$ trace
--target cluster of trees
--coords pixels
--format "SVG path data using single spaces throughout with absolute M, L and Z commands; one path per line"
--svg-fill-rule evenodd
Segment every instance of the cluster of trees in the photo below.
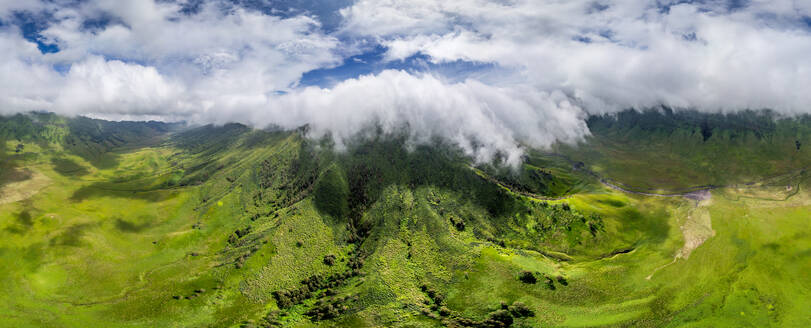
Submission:
M 349 219 L 349 227 L 350 235 L 347 242 L 353 243 L 361 241 L 365 239 L 371 229 L 371 226 L 362 224 L 361 219 L 364 213 L 376 200 L 380 184 L 382 183 L 382 174 L 377 168 L 364 163 L 360 163 L 351 167 L 348 172 L 348 178 L 349 192 L 348 197 Z
M 512 326 L 516 319 L 532 317 L 536 314 L 527 306 L 521 302 L 516 302 L 511 305 L 502 302 L 501 306 L 502 307 L 489 313 L 485 319 L 479 321 L 461 317 L 454 317 L 443 323 L 446 326 L 466 327 L 477 328 L 504 328 Z
M 526 220 L 535 220 L 533 231 L 528 231 L 529 235 L 538 240 L 544 241 L 549 245 L 553 245 L 558 246 L 567 245 L 571 247 L 581 244 L 585 237 L 582 232 L 587 231 L 592 237 L 596 237 L 598 233 L 603 232 L 605 229 L 602 217 L 596 214 L 584 214 L 573 209 L 567 203 L 557 204 L 549 204 L 545 202 L 541 202 L 528 207 L 526 215 L 517 215 L 516 218 L 519 222 L 515 222 L 517 226 L 528 226 Z
M 342 285 L 345 280 L 360 274 L 360 270 L 351 270 L 343 273 L 339 273 L 324 277 L 320 275 L 313 275 L 301 281 L 301 286 L 273 292 L 272 294 L 276 301 L 279 308 L 283 309 L 288 308 L 312 297 L 314 293 L 322 289 L 326 289 L 329 294 L 333 293 L 331 289 Z
M 565 190 L 569 189 L 564 186 L 565 181 L 557 178 L 549 169 L 522 167 L 518 173 L 511 170 L 498 169 L 494 168 L 486 168 L 489 173 L 497 180 L 512 190 L 522 193 L 536 194 L 551 197 L 555 197 L 564 195 L 557 190 Z
M 558 275 L 554 278 L 545 274 L 542 275 L 542 276 L 548 289 L 552 290 L 556 290 L 555 281 L 559 284 L 564 286 L 568 286 L 568 281 L 562 275 Z M 529 284 L 534 284 L 538 282 L 538 278 L 537 276 L 542 274 L 539 272 L 533 272 L 524 270 L 518 275 L 518 280 L 524 283 Z
M 238 257 L 235 263 L 235 268 L 240 269 L 244 266 L 245 262 L 253 253 L 257 252 L 260 248 L 259 246 L 254 246 L 250 248 L 249 252 L 243 254 Z
M 426 294 L 429 298 L 424 300 L 424 305 L 427 306 L 422 309 L 422 313 L 427 316 L 434 319 L 440 319 L 440 317 L 446 317 L 451 315 L 451 311 L 443 304 L 445 299 L 443 295 L 433 288 L 423 283 L 420 288 L 422 292 Z
M 239 240 L 240 239 L 250 233 L 252 230 L 251 226 L 247 226 L 247 227 L 240 229 L 235 230 L 234 233 L 229 236 L 228 241 L 229 244 L 236 244 Z
M 486 318 L 482 320 L 475 320 L 461 316 L 461 315 L 450 310 L 444 305 L 445 297 L 433 288 L 423 284 L 420 289 L 429 297 L 423 302 L 428 307 L 422 309 L 422 313 L 427 316 L 434 319 L 441 320 L 442 326 L 459 327 L 482 328 L 501 328 L 510 327 L 516 319 L 535 316 L 535 312 L 522 302 L 514 302 L 511 306 L 502 301 L 500 308 L 490 312 Z
M 306 196 L 312 188 L 319 174 L 319 168 L 318 157 L 314 149 L 304 140 L 297 154 L 289 153 L 284 155 L 274 156 L 263 161 L 258 167 L 257 174 L 260 190 L 256 197 L 276 208 L 282 208 L 287 207 Z
M 244 242 L 240 244 L 240 240 L 251 232 L 252 230 L 251 226 L 247 226 L 243 228 L 235 230 L 229 237 L 227 241 L 230 245 L 245 244 Z M 249 251 L 238 256 L 234 264 L 235 268 L 239 269 L 243 267 L 246 260 L 260 249 L 260 245 L 253 245 L 249 250 Z M 265 240 L 261 243 L 266 244 L 268 240 Z
M 351 256 L 347 264 L 348 268 L 353 271 L 358 271 L 354 274 L 359 276 L 360 270 L 363 266 L 365 262 L 365 259 L 367 255 L 363 250 L 356 250 L 349 253 Z
M 313 308 L 306 312 L 305 314 L 310 317 L 312 321 L 328 320 L 329 319 L 335 318 L 344 313 L 349 309 L 348 303 L 349 304 L 358 300 L 357 296 L 345 296 L 341 297 L 336 297 L 325 300 L 317 300 Z
M 360 270 L 367 255 L 363 250 L 349 251 L 350 258 L 347 262 L 348 271 L 327 276 L 315 275 L 301 281 L 301 286 L 278 291 L 271 293 L 277 302 L 277 306 L 281 309 L 286 309 L 302 302 L 317 295 L 319 291 L 323 289 L 321 296 L 333 296 L 337 294 L 335 288 L 342 286 L 347 279 L 362 275 Z M 327 302 L 320 300 L 316 302 L 315 307 L 305 314 L 315 321 L 330 319 L 342 314 L 349 308 L 345 306 L 346 301 L 357 301 L 357 296 L 351 298 L 343 297 L 330 298 Z M 267 314 L 264 319 L 263 327 L 273 327 L 278 326 L 279 310 Z M 324 263 L 328 265 L 335 265 L 336 255 L 329 254 L 324 257 Z

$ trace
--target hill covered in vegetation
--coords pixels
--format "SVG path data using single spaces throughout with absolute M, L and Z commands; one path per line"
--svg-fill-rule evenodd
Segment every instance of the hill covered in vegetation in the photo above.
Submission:
M 580 145 L 558 145 L 554 150 L 529 150 L 520 168 L 474 163 L 456 148 L 441 141 L 414 146 L 405 135 L 372 134 L 337 151 L 330 139 L 308 139 L 306 126 L 294 131 L 260 130 L 237 124 L 193 127 L 155 122 L 114 122 L 34 113 L 0 118 L 0 232 L 1 326 L 18 327 L 332 327 L 347 327 L 746 326 L 807 327 L 811 288 L 804 276 L 811 268 L 808 215 L 811 211 L 807 166 L 811 163 L 811 124 L 807 118 L 784 120 L 753 112 L 734 117 L 666 112 L 623 113 L 616 117 L 594 117 L 588 121 L 593 136 Z

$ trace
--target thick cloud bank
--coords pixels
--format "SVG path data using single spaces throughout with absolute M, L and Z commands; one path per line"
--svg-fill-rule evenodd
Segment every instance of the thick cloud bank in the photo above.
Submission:
M 407 126 L 416 142 L 439 136 L 456 143 L 480 161 L 487 161 L 497 153 L 505 154 L 510 162 L 518 161 L 522 145 L 542 148 L 557 140 L 571 142 L 589 133 L 583 120 L 589 114 L 662 105 L 716 112 L 769 108 L 786 115 L 811 113 L 811 6 L 808 1 L 691 1 L 423 0 L 358 0 L 333 13 L 238 6 L 232 1 L 161 1 L 75 0 L 23 1 L 0 0 L 0 113 L 46 110 L 69 115 L 88 115 L 109 118 L 184 120 L 201 123 L 236 121 L 259 126 L 274 124 L 289 128 L 310 124 L 315 135 L 331 134 L 340 143 L 373 123 L 391 131 Z M 321 69 L 359 67 L 360 59 L 350 67 L 345 62 L 372 49 L 384 49 L 373 68 L 325 87 L 301 86 L 303 74 Z M 432 67 L 470 62 L 466 69 L 435 71 Z M 317 17 L 340 17 L 340 22 L 326 29 Z M 478 72 L 480 66 L 495 68 L 487 72 Z

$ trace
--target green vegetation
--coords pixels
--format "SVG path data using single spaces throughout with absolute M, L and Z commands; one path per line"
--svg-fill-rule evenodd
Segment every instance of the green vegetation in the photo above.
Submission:
M 593 135 L 576 147 L 569 145 L 559 145 L 557 151 L 573 162 L 587 163 L 588 168 L 633 190 L 650 191 L 683 191 L 695 186 L 723 186 L 749 183 L 811 166 L 811 147 L 802 147 L 802 144 L 811 144 L 811 116 L 804 116 L 794 119 L 780 118 L 769 112 L 744 112 L 736 114 L 702 114 L 695 112 L 673 112 L 665 108 L 660 111 L 647 111 L 643 112 L 627 111 L 613 116 L 597 116 L 589 118 L 588 125 Z
M 754 113 L 727 120 L 710 114 L 621 114 L 618 120 L 594 117 L 589 123 L 595 137 L 576 149 L 561 145 L 555 154 L 531 150 L 521 168 L 475 167 L 453 147 L 439 143 L 408 147 L 405 135 L 376 135 L 349 145 L 345 151 L 333 151 L 329 141 L 304 138 L 305 131 L 263 131 L 236 124 L 188 129 L 161 123 L 110 122 L 36 114 L 0 118 L 0 255 L 0 327 L 492 327 L 601 326 L 670 327 L 809 326 L 811 251 L 811 193 L 807 192 L 811 178 L 802 168 L 811 160 L 805 145 L 809 144 L 809 121 L 766 120 Z M 618 191 L 599 183 L 606 178 L 638 190 L 676 191 L 706 184 L 731 186 L 711 190 L 711 198 L 657 197 Z

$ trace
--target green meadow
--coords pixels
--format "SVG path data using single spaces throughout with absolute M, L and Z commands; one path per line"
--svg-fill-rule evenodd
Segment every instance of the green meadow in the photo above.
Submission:
M 558 145 L 554 151 L 531 150 L 520 168 L 474 165 L 453 147 L 439 142 L 413 147 L 403 135 L 377 135 L 334 152 L 330 141 L 304 138 L 305 128 L 295 131 L 256 130 L 237 124 L 191 128 L 159 123 L 112 122 L 32 113 L 0 119 L 0 327 L 806 327 L 811 326 L 811 192 L 811 177 L 806 169 L 811 162 L 811 123 L 743 116 L 728 120 L 742 124 L 726 126 L 717 118 L 657 114 L 589 120 L 593 135 L 581 145 Z M 599 181 L 606 178 L 636 191 L 675 193 L 709 185 L 716 187 L 701 197 L 639 195 L 610 188 Z

